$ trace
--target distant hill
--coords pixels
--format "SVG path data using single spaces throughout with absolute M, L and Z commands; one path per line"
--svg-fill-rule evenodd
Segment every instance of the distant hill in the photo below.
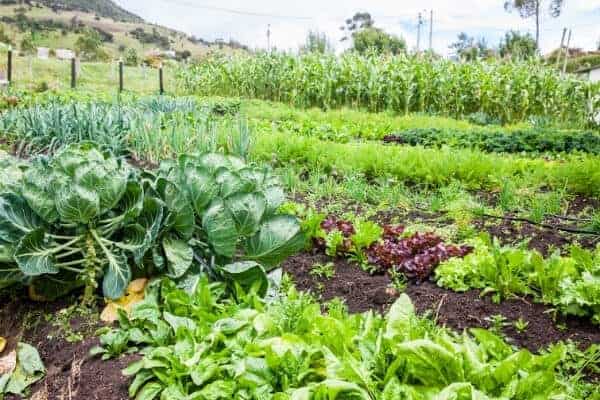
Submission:
M 91 29 L 96 31 L 101 38 L 103 51 L 108 59 L 122 58 L 134 49 L 141 60 L 160 51 L 170 50 L 176 53 L 178 58 L 202 56 L 212 50 L 232 51 L 246 48 L 237 42 L 223 43 L 214 43 L 193 37 L 176 30 L 146 22 L 140 17 L 119 6 L 111 0 L 0 0 L 0 42 L 8 42 L 18 49 L 22 49 L 24 39 L 31 38 L 34 47 L 39 47 L 75 49 L 77 41 Z
M 135 14 L 130 12 L 119 6 L 111 0 L 37 0 L 36 2 L 54 10 L 75 11 L 80 11 L 97 15 L 103 17 L 112 19 L 116 21 L 139 23 L 144 23 L 143 19 Z

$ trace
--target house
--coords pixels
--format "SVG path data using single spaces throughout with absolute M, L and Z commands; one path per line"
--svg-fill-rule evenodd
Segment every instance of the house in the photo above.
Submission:
M 597 66 L 593 66 L 580 69 L 574 72 L 578 75 L 578 76 L 584 79 L 588 80 L 592 82 L 599 82 L 600 80 L 600 65 L 595 65 Z
M 43 47 L 38 47 L 37 50 L 37 57 L 40 59 L 48 59 L 49 57 L 49 52 L 50 52 L 49 48 Z
M 75 53 L 71 50 L 67 49 L 56 49 L 56 58 L 62 60 L 69 60 L 75 57 Z

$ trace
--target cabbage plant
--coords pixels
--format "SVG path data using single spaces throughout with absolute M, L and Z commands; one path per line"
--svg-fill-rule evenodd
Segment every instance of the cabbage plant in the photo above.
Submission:
M 159 245 L 152 249 L 152 260 L 158 269 L 165 268 L 171 278 L 181 278 L 195 262 L 214 279 L 225 279 L 237 282 L 243 286 L 256 284 L 262 293 L 267 287 L 266 273 L 290 255 L 302 248 L 304 240 L 297 219 L 288 215 L 279 215 L 277 210 L 286 198 L 279 181 L 270 169 L 247 164 L 239 158 L 212 153 L 199 156 L 182 155 L 177 161 L 163 162 L 150 187 L 165 204 L 165 219 L 159 237 Z
M 80 286 L 85 286 L 84 302 L 92 301 L 100 279 L 104 296 L 113 299 L 121 297 L 133 275 L 165 274 L 187 285 L 197 282 L 200 274 L 205 273 L 215 279 L 223 280 L 264 293 L 269 284 L 265 273 L 302 247 L 303 239 L 297 220 L 290 216 L 277 214 L 277 210 L 284 199 L 284 192 L 270 169 L 249 165 L 239 158 L 215 154 L 196 156 L 181 156 L 178 160 L 164 162 L 157 171 L 138 171 L 110 154 L 102 152 L 93 144 L 87 142 L 65 148 L 52 158 L 40 157 L 33 161 L 13 184 L 0 189 L 0 288 L 19 283 L 29 285 L 35 294 L 51 299 Z
M 4 254 L 11 255 L 18 269 L 11 268 L 13 274 L 18 272 L 21 276 L 20 281 L 25 281 L 34 287 L 38 293 L 51 298 L 78 285 L 86 285 L 86 300 L 91 300 L 97 279 L 102 278 L 102 286 L 105 297 L 119 298 L 132 277 L 132 272 L 127 258 L 140 244 L 128 242 L 124 235 L 125 229 L 141 215 L 145 205 L 143 189 L 131 168 L 110 155 L 99 151 L 90 142 L 78 145 L 69 147 L 50 160 L 45 158 L 37 158 L 25 172 L 19 191 L 7 192 L 0 194 L 0 237 Z

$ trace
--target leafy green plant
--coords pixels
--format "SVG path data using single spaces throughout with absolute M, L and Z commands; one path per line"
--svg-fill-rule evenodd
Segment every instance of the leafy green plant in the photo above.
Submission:
M 174 283 L 162 280 L 149 286 L 145 301 L 135 306 L 129 319 L 123 313 L 119 328 L 105 334 L 103 346 L 112 357 L 126 350 L 122 344 L 142 349 L 142 359 L 131 364 L 123 372 L 133 378 L 128 394 L 140 398 L 242 398 L 311 399 L 315 398 L 396 399 L 408 395 L 418 398 L 467 398 L 494 399 L 499 392 L 505 399 L 546 398 L 564 395 L 569 390 L 555 370 L 565 354 L 565 347 L 559 344 L 546 354 L 534 355 L 526 350 L 516 351 L 493 333 L 482 329 L 473 329 L 462 335 L 450 335 L 430 321 L 417 316 L 408 296 L 402 294 L 384 317 L 373 313 L 350 315 L 338 301 L 329 305 L 327 313 L 320 313 L 320 305 L 307 295 L 291 289 L 284 296 L 270 303 L 254 303 L 255 307 L 227 302 L 221 283 L 210 285 L 206 279 L 190 293 L 176 288 Z
M 496 241 L 490 241 L 489 237 L 484 236 L 469 241 L 475 248 L 474 252 L 461 259 L 451 259 L 439 265 L 435 272 L 437 284 L 457 291 L 465 291 L 471 288 L 482 289 L 482 295 L 493 294 L 493 301 L 500 301 L 505 298 L 532 295 L 536 301 L 555 306 L 564 314 L 590 317 L 593 323 L 599 323 L 600 299 L 599 293 L 600 285 L 600 246 L 596 251 L 592 252 L 573 246 L 568 257 L 556 253 L 545 259 L 536 251 L 504 247 L 500 246 Z
M 121 296 L 134 274 L 165 273 L 175 279 L 193 279 L 202 271 L 209 273 L 213 279 L 223 279 L 246 288 L 255 286 L 263 295 L 268 285 L 266 272 L 305 245 L 300 226 L 295 218 L 276 212 L 284 199 L 284 192 L 270 169 L 248 165 L 238 158 L 216 154 L 207 154 L 195 157 L 183 156 L 177 160 L 163 163 L 156 173 L 137 171 L 108 154 L 102 153 L 89 142 L 66 148 L 50 159 L 38 158 L 26 170 L 15 191 L 0 194 L 0 262 L 0 288 L 18 283 L 29 285 L 37 295 L 51 300 L 79 286 L 85 286 L 84 303 L 92 302 L 99 278 L 105 296 L 113 299 Z
M 326 279 L 332 279 L 335 274 L 335 265 L 331 262 L 326 263 L 320 263 L 316 264 L 311 267 L 310 274 L 319 278 Z
M 263 99 L 283 102 L 302 107 L 338 108 L 343 106 L 361 108 L 374 112 L 387 110 L 406 114 L 410 112 L 431 113 L 456 116 L 464 116 L 479 112 L 487 114 L 489 118 L 503 122 L 522 121 L 531 116 L 541 115 L 570 121 L 582 125 L 590 122 L 589 102 L 598 105 L 593 95 L 598 86 L 574 78 L 561 76 L 553 69 L 533 60 L 524 62 L 482 61 L 458 63 L 433 57 L 408 57 L 403 54 L 394 56 L 345 54 L 341 57 L 331 54 L 306 54 L 298 56 L 272 52 L 253 55 L 240 55 L 230 58 L 218 56 L 210 57 L 195 65 L 180 69 L 178 79 L 183 89 L 191 93 Z
M 524 333 L 527 329 L 529 325 L 529 321 L 524 320 L 522 317 L 519 317 L 519 319 L 513 322 L 513 325 L 516 330 L 520 333 Z
M 0 365 L 1 363 L 4 371 L 0 375 L 0 399 L 5 394 L 13 394 L 19 396 L 26 396 L 29 387 L 44 377 L 46 370 L 36 348 L 28 344 L 19 342 L 17 348 L 4 356 L 0 358 Z

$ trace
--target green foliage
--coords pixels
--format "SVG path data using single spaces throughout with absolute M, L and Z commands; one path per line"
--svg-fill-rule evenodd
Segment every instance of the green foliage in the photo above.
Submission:
M 185 279 L 198 274 L 198 268 L 209 272 L 213 278 L 224 280 L 248 289 L 259 282 L 258 291 L 263 294 L 267 289 L 266 273 L 303 246 L 305 241 L 295 218 L 276 212 L 285 197 L 277 179 L 269 169 L 246 164 L 238 158 L 216 154 L 206 154 L 195 157 L 185 155 L 176 160 L 162 163 L 157 173 L 135 170 L 109 154 L 102 153 L 89 142 L 66 147 L 49 160 L 43 157 L 34 160 L 21 175 L 17 169 L 8 174 L 15 183 L 6 186 L 10 191 L 0 194 L 0 253 L 3 257 L 0 272 L 0 288 L 19 283 L 32 285 L 37 293 L 51 299 L 56 298 L 78 286 L 86 286 L 84 301 L 92 301 L 97 279 L 101 279 L 104 296 L 115 299 L 121 296 L 135 272 L 143 274 L 163 273 L 175 279 Z
M 319 278 L 326 279 L 330 279 L 334 277 L 335 273 L 335 265 L 331 262 L 321 264 L 316 264 L 311 267 L 310 274 Z
M 135 66 L 139 65 L 140 61 L 137 52 L 134 48 L 127 48 L 125 52 L 124 61 L 125 65 L 131 66 Z
M 369 181 L 378 178 L 386 179 L 391 178 L 407 184 L 417 184 L 423 187 L 442 187 L 458 181 L 467 189 L 489 189 L 500 188 L 503 182 L 510 180 L 518 183 L 519 187 L 537 188 L 543 185 L 553 188 L 565 189 L 569 193 L 578 193 L 595 195 L 600 193 L 600 171 L 598 158 L 593 156 L 566 157 L 560 161 L 524 158 L 508 155 L 487 154 L 469 149 L 457 149 L 444 147 L 440 149 L 428 149 L 412 147 L 388 146 L 376 143 L 350 143 L 346 144 L 322 141 L 315 138 L 294 136 L 287 134 L 274 133 L 257 137 L 250 158 L 288 166 L 292 163 L 299 167 L 304 167 L 310 171 L 319 170 L 321 174 L 354 175 L 359 174 Z
M 124 103 L 114 102 L 75 102 L 68 100 L 63 104 L 59 98 L 54 98 L 47 104 L 39 104 L 32 107 L 16 108 L 0 116 L 0 132 L 16 141 L 16 152 L 20 155 L 28 155 L 42 153 L 51 154 L 69 144 L 92 140 L 115 154 L 124 154 L 128 152 L 128 140 L 130 131 L 142 120 L 147 124 L 149 119 L 156 122 L 159 130 L 171 120 L 176 120 L 181 113 L 185 118 L 194 111 L 194 118 L 200 124 L 205 123 L 207 115 L 201 112 L 196 112 L 197 102 L 187 98 L 172 98 L 160 96 Z
M 38 352 L 33 346 L 25 343 L 18 343 L 15 354 L 14 367 L 0 375 L 0 399 L 5 394 L 13 394 L 22 397 L 27 396 L 27 389 L 32 385 L 44 377 L 46 371 Z M 11 365 L 11 361 L 6 361 L 13 356 L 8 353 L 2 360 L 3 367 L 6 368 Z
M 536 40 L 528 33 L 526 34 L 521 34 L 520 32 L 511 30 L 505 34 L 504 38 L 500 41 L 499 52 L 500 56 L 504 58 L 510 58 L 520 60 L 536 57 L 537 52 Z
M 407 295 L 401 295 L 384 317 L 371 313 L 350 316 L 338 303 L 331 303 L 327 314 L 320 313 L 320 307 L 311 298 L 292 289 L 279 300 L 252 308 L 222 301 L 223 288 L 203 280 L 194 291 L 186 293 L 167 281 L 152 283 L 143 302 L 135 306 L 129 319 L 122 313 L 119 328 L 104 334 L 101 339 L 106 356 L 115 356 L 124 351 L 126 342 L 131 348 L 143 348 L 143 358 L 131 364 L 123 373 L 134 378 L 128 394 L 140 398 L 205 398 L 342 399 L 395 399 L 404 398 L 429 400 L 458 398 L 499 399 L 549 398 L 566 394 L 569 389 L 554 371 L 567 350 L 560 344 L 544 355 L 534 355 L 526 350 L 515 351 L 494 334 L 477 328 L 461 335 L 451 335 L 416 315 Z
M 486 237 L 474 239 L 472 243 L 475 248 L 474 252 L 462 259 L 452 259 L 441 264 L 435 272 L 438 285 L 457 291 L 465 291 L 472 288 L 483 289 L 482 295 L 492 293 L 495 301 L 517 296 L 532 295 L 537 301 L 555 306 L 564 314 L 591 318 L 592 322 L 600 325 L 600 247 L 593 253 L 574 246 L 568 256 L 560 256 L 557 252 L 545 260 L 538 252 L 517 248 L 502 247 L 496 241 L 492 242 Z
M 560 153 L 581 152 L 595 154 L 600 154 L 600 134 L 592 131 L 564 131 L 543 129 L 516 130 L 511 132 L 501 131 L 459 131 L 422 128 L 398 132 L 386 137 L 386 140 L 413 145 L 434 146 L 438 147 L 446 145 L 458 148 L 475 148 L 487 152 L 510 153 Z
M 531 116 L 540 115 L 581 125 L 587 124 L 598 105 L 596 100 L 592 100 L 598 85 L 569 77 L 562 77 L 553 70 L 535 61 L 509 63 L 497 61 L 487 62 L 457 63 L 441 59 L 408 57 L 404 55 L 386 56 L 348 54 L 338 57 L 332 55 L 306 54 L 299 57 L 273 53 L 250 56 L 238 56 L 226 59 L 215 57 L 205 59 L 200 63 L 180 71 L 179 79 L 183 88 L 191 93 L 264 99 L 284 102 L 303 107 L 337 108 L 344 106 L 364 108 L 370 111 L 388 110 L 401 113 L 420 112 L 456 116 L 462 116 L 481 111 L 504 122 L 524 121 Z
M 82 35 L 78 38 L 75 44 L 75 47 L 80 56 L 85 59 L 92 60 L 103 60 L 107 58 L 107 54 L 102 47 L 102 39 L 100 35 L 97 30 L 93 29 L 86 29 Z
M 359 31 L 352 34 L 353 42 L 352 50 L 364 55 L 372 52 L 376 54 L 391 54 L 396 55 L 406 51 L 407 47 L 404 39 L 388 33 L 379 28 L 371 27 Z
M 460 32 L 457 38 L 457 40 L 448 47 L 453 50 L 456 57 L 466 61 L 475 61 L 483 58 L 487 58 L 493 55 L 492 50 L 488 48 L 487 43 L 483 37 L 476 41 L 475 38 L 469 36 L 464 32 Z
M 314 31 L 310 30 L 308 34 L 306 39 L 306 43 L 300 48 L 300 53 L 320 53 L 318 54 L 333 53 L 334 49 L 326 34 L 318 31 Z

